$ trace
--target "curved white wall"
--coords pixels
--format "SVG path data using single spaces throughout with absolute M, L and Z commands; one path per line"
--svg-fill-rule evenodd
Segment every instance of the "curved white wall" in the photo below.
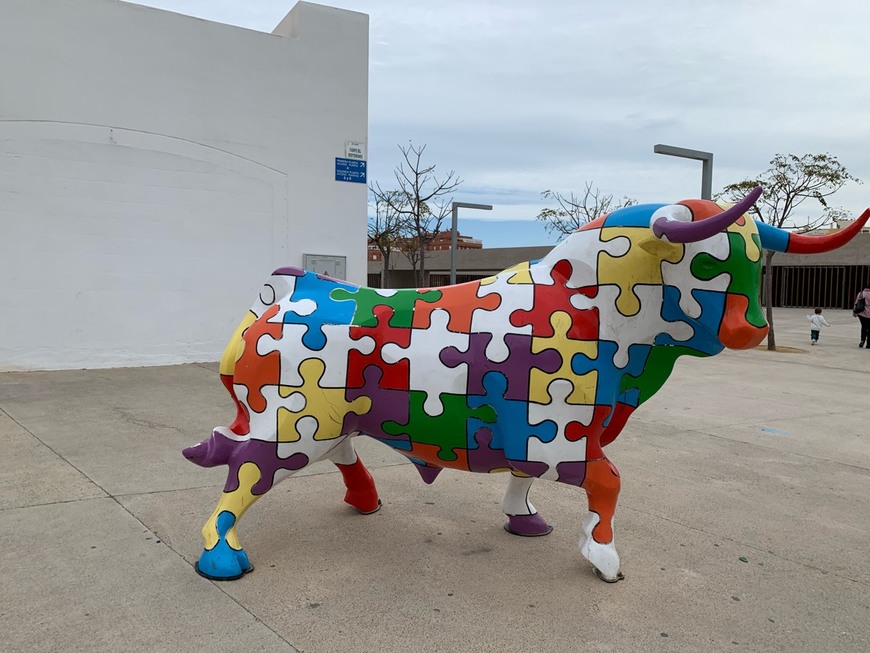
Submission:
M 347 255 L 349 280 L 362 282 L 365 272 L 366 185 L 334 181 L 334 157 L 344 155 L 345 140 L 366 141 L 368 16 L 300 2 L 275 31 L 282 36 L 254 32 L 110 0 L 6 0 L 0 28 L 0 304 L 4 334 L 0 341 L 0 369 L 51 369 L 173 363 L 214 360 L 270 270 L 283 265 L 302 265 L 303 253 Z

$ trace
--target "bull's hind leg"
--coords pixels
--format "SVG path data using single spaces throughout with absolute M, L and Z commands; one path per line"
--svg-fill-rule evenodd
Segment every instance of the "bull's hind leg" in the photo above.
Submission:
M 552 529 L 540 515 L 530 501 L 527 495 L 535 478 L 519 472 L 512 472 L 503 501 L 503 509 L 509 520 L 504 526 L 505 530 L 516 535 L 529 537 L 548 535 Z
M 581 554 L 592 563 L 598 576 L 608 582 L 616 582 L 624 577 L 619 571 L 620 563 L 614 542 L 613 522 L 620 486 L 619 473 L 607 458 L 586 462 L 584 479 L 581 486 L 586 492 L 588 497 L 589 512 L 583 522 L 581 539 L 579 543 Z
M 381 505 L 373 478 L 358 456 L 355 450 L 352 437 L 347 437 L 327 456 L 337 467 L 341 473 L 347 490 L 344 498 L 345 502 L 354 507 L 363 514 L 371 514 L 378 511 Z

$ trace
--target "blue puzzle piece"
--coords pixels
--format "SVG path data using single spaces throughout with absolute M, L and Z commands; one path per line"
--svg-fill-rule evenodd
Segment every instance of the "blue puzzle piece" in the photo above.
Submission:
M 679 306 L 680 292 L 675 286 L 664 286 L 664 298 L 661 315 L 665 320 L 674 322 L 678 321 L 687 322 L 694 327 L 693 337 L 687 341 L 676 341 L 668 334 L 660 334 L 654 341 L 654 345 L 670 345 L 687 347 L 706 355 L 714 355 L 722 351 L 724 347 L 719 339 L 718 333 L 724 314 L 726 298 L 726 293 L 720 291 L 700 290 L 692 290 L 692 296 L 701 306 L 701 313 L 699 317 L 694 319 L 688 319 Z
M 598 356 L 591 360 L 587 355 L 580 353 L 574 355 L 571 362 L 572 371 L 576 374 L 581 375 L 594 371 L 598 373 L 595 404 L 615 406 L 618 401 L 636 408 L 639 404 L 639 394 L 636 389 L 621 391 L 622 379 L 625 375 L 638 376 L 642 373 L 652 347 L 650 345 L 636 344 L 630 345 L 628 349 L 629 358 L 628 362 L 624 368 L 617 367 L 614 362 L 614 356 L 617 350 L 617 342 L 603 340 L 598 342 Z M 614 411 L 612 411 L 603 424 L 607 426 Z
M 555 422 L 547 420 L 535 425 L 528 424 L 528 401 L 511 400 L 504 397 L 508 387 L 507 379 L 503 373 L 493 371 L 486 374 L 483 378 L 484 396 L 468 396 L 468 405 L 472 408 L 478 408 L 485 405 L 492 407 L 496 413 L 496 420 L 494 424 L 484 422 L 476 418 L 470 418 L 467 422 L 468 449 L 476 449 L 480 446 L 475 437 L 479 429 L 486 427 L 492 431 L 493 437 L 489 445 L 491 449 L 502 449 L 507 459 L 514 461 L 528 461 L 527 442 L 533 436 L 544 442 L 551 442 L 557 435 L 557 426 Z
M 297 277 L 294 291 L 290 298 L 293 302 L 308 299 L 316 303 L 316 310 L 308 315 L 300 315 L 291 309 L 284 313 L 282 320 L 284 324 L 301 324 L 309 327 L 302 337 L 302 342 L 308 349 L 316 351 L 322 350 L 326 343 L 326 336 L 321 327 L 325 324 L 350 324 L 354 310 L 352 303 L 334 300 L 330 296 L 331 291 L 337 288 L 343 288 L 351 292 L 358 288 L 354 285 L 323 277 L 307 270 L 303 276 Z
M 605 219 L 603 227 L 649 227 L 650 223 L 651 217 L 655 211 L 667 205 L 665 204 L 640 204 L 619 209 L 609 214 Z

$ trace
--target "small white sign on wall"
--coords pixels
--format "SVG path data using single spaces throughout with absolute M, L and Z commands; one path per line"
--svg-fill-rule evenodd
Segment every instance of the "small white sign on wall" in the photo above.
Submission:
M 304 269 L 312 271 L 316 273 L 343 280 L 346 276 L 346 256 L 332 255 L 303 254 L 303 265 Z
M 357 160 L 366 160 L 365 146 L 364 142 L 346 141 L 345 154 L 345 158 Z

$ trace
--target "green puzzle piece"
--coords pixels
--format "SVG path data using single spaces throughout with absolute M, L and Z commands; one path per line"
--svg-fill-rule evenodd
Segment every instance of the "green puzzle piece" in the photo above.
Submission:
M 692 259 L 690 268 L 692 275 L 701 280 L 710 280 L 723 273 L 728 273 L 729 277 L 728 293 L 740 294 L 750 298 L 746 320 L 755 327 L 763 327 L 767 324 L 758 302 L 754 300 L 760 287 L 762 268 L 761 257 L 757 262 L 748 258 L 744 236 L 738 233 L 728 232 L 729 246 L 729 257 L 725 260 L 720 260 L 707 253 L 700 253 Z M 752 240 L 760 250 L 761 244 L 758 234 L 752 234 Z
M 709 356 L 692 348 L 680 346 L 654 346 L 650 352 L 646 361 L 643 372 L 638 377 L 627 375 L 623 375 L 620 386 L 620 392 L 626 392 L 633 389 L 639 389 L 639 398 L 638 405 L 642 404 L 655 394 L 664 384 L 670 375 L 677 359 L 681 356 L 688 355 L 699 357 Z
M 411 328 L 412 324 L 414 304 L 418 301 L 432 303 L 438 301 L 442 296 L 442 292 L 438 290 L 428 290 L 424 291 L 408 289 L 398 290 L 392 295 L 385 295 L 378 293 L 375 289 L 361 287 L 353 291 L 349 291 L 343 288 L 336 288 L 330 292 L 330 298 L 336 301 L 354 301 L 356 306 L 351 324 L 358 326 L 377 326 L 377 320 L 373 313 L 375 306 L 390 306 L 393 310 L 393 314 L 388 322 L 389 326 L 399 328 Z
M 467 419 L 474 418 L 486 423 L 494 423 L 496 419 L 496 412 L 491 406 L 485 405 L 478 408 L 469 408 L 466 395 L 439 394 L 444 408 L 440 415 L 431 416 L 425 412 L 423 406 L 427 396 L 427 392 L 417 391 L 410 391 L 410 415 L 408 424 L 403 425 L 393 421 L 384 422 L 382 426 L 384 432 L 393 436 L 409 435 L 412 443 L 441 446 L 438 456 L 441 460 L 448 461 L 456 460 L 457 456 L 453 449 L 468 449 L 467 426 Z

